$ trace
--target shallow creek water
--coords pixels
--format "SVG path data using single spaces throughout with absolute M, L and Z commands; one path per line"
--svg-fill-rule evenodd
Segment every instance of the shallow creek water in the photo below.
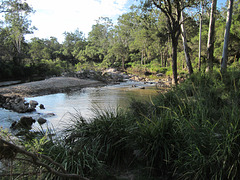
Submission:
M 44 129 L 48 127 L 54 127 L 55 130 L 60 130 L 67 126 L 71 124 L 71 119 L 73 119 L 73 115 L 81 114 L 85 118 L 90 118 L 94 115 L 91 109 L 95 106 L 103 110 L 106 109 L 116 109 L 117 107 L 124 108 L 128 107 L 131 98 L 135 98 L 148 99 L 152 96 L 157 95 L 156 89 L 154 84 L 145 84 L 141 82 L 126 81 L 128 82 L 121 83 L 117 85 L 112 85 L 103 87 L 93 88 L 84 88 L 79 91 L 68 93 L 61 93 L 41 96 L 35 97 L 27 97 L 25 101 L 36 100 L 40 104 L 44 105 L 46 109 L 40 109 L 37 107 L 35 112 L 29 113 L 23 113 L 21 114 L 0 108 L 0 125 L 4 128 L 9 128 L 13 121 L 17 121 L 23 116 L 30 116 L 37 120 L 40 117 L 47 119 L 47 123 L 43 125 Z M 38 123 L 35 123 L 33 128 L 39 128 Z M 140 89 L 140 87 L 145 87 L 145 89 Z M 54 116 L 50 115 L 54 112 Z

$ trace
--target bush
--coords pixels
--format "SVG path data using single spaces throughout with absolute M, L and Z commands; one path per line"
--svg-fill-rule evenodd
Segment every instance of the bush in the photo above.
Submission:
M 115 175 L 120 171 L 132 169 L 139 170 L 134 172 L 140 172 L 149 177 L 157 177 L 187 179 L 230 179 L 239 178 L 239 169 L 240 131 L 238 118 L 240 114 L 239 105 L 234 98 L 239 95 L 236 90 L 235 86 L 239 87 L 238 72 L 232 72 L 223 77 L 218 72 L 211 75 L 201 74 L 194 74 L 184 83 L 176 87 L 164 94 L 160 94 L 154 98 L 149 102 L 132 101 L 128 111 L 114 110 L 110 110 L 102 111 L 95 109 L 95 117 L 88 122 L 80 116 L 76 117 L 74 125 L 67 131 L 68 149 L 72 151 L 72 154 L 58 156 L 64 158 L 59 162 L 64 162 L 69 163 L 69 170 L 75 172 L 80 171 L 84 174 L 95 176 L 102 171 L 103 167 L 106 176 L 112 173 Z M 87 168 L 80 164 L 84 162 L 87 164 Z M 71 159 L 72 156 L 80 158 Z M 75 170 L 70 168 L 75 166 Z M 98 167 L 97 171 L 94 167 Z
M 240 179 L 240 162 L 239 158 L 240 154 L 240 126 L 239 122 L 240 112 L 239 94 L 238 90 L 240 85 L 239 77 L 239 72 L 232 71 L 223 75 L 219 73 L 215 72 L 211 74 L 194 74 L 182 84 L 173 88 L 168 92 L 157 96 L 146 102 L 133 100 L 128 110 L 115 109 L 115 110 L 110 109 L 103 111 L 94 108 L 95 116 L 88 120 L 84 119 L 81 115 L 73 115 L 74 124 L 65 130 L 65 138 L 61 138 L 57 141 L 53 142 L 44 148 L 44 153 L 49 155 L 58 162 L 64 165 L 68 172 L 79 173 L 97 179 L 105 179 L 108 177 L 114 178 L 110 175 L 118 176 L 119 173 L 128 171 L 135 173 L 135 177 L 140 176 L 144 179 Z

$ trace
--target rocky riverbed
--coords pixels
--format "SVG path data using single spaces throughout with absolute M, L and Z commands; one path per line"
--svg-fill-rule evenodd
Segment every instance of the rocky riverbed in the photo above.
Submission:
M 54 77 L 43 80 L 19 84 L 7 85 L 7 87 L 4 83 L 2 87 L 0 82 L 0 107 L 3 108 L 20 113 L 23 113 L 35 111 L 37 106 L 39 105 L 38 102 L 31 100 L 31 97 L 52 94 L 64 92 L 69 92 L 81 89 L 87 87 L 92 87 L 103 86 L 107 84 L 118 83 L 128 79 L 134 81 L 141 81 L 147 83 L 156 84 L 156 87 L 166 87 L 171 86 L 171 78 L 167 78 L 153 81 L 145 77 L 140 77 L 132 75 L 128 75 L 124 73 L 116 71 L 115 69 L 109 69 L 100 73 L 100 72 L 91 71 L 87 72 L 79 72 L 72 74 L 65 74 L 61 77 Z M 25 117 L 19 120 L 19 122 L 25 120 L 31 123 L 19 123 L 22 124 L 31 124 L 35 122 L 43 123 L 42 119 L 34 121 L 33 122 L 31 118 Z M 17 121 L 12 124 L 13 127 L 21 127 Z M 43 109 L 44 105 L 40 104 L 39 109 Z M 28 96 L 28 102 L 24 99 Z M 142 89 L 145 89 L 143 85 Z M 46 119 L 43 120 L 46 122 Z
M 15 85 L 0 88 L 0 94 L 6 96 L 12 96 L 17 95 L 23 97 L 27 97 L 43 95 L 56 93 L 74 90 L 80 89 L 86 87 L 91 87 L 104 85 L 106 83 L 99 81 L 87 79 L 82 79 L 71 77 L 55 77 L 51 78 L 39 81 L 31 82 Z
M 98 80 L 85 79 L 81 79 L 73 77 L 55 77 L 39 81 L 25 83 L 14 85 L 0 87 L 0 108 L 7 109 L 19 113 L 24 113 L 36 111 L 36 107 L 39 105 L 39 108 L 44 108 L 44 105 L 40 104 L 40 106 L 37 101 L 30 100 L 28 103 L 25 99 L 25 97 L 30 97 L 50 94 L 63 92 L 76 90 L 81 89 L 85 87 L 91 87 L 102 86 L 106 84 Z M 34 123 L 30 117 L 23 117 L 22 120 L 20 118 L 19 122 L 14 122 L 11 127 L 26 127 L 24 126 L 19 126 L 19 124 L 26 124 L 28 125 Z M 18 123 L 22 121 L 25 123 Z M 42 119 L 39 123 L 43 122 Z

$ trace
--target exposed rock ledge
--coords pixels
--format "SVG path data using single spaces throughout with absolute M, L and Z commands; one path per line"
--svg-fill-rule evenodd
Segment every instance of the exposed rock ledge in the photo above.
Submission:
M 71 77 L 55 77 L 44 80 L 26 83 L 4 87 L 0 88 L 0 94 L 5 96 L 9 96 L 18 95 L 24 97 L 30 97 L 42 95 L 50 94 L 69 91 L 76 90 L 86 87 L 93 87 L 105 85 L 104 83 L 99 81 L 87 79 L 82 79 Z

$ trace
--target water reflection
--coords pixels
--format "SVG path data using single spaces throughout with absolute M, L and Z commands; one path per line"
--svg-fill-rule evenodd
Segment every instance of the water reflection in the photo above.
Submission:
M 128 82 L 117 85 L 115 85 L 98 88 L 85 88 L 79 91 L 67 93 L 61 93 L 42 96 L 27 98 L 26 97 L 26 101 L 35 100 L 44 105 L 45 109 L 41 109 L 37 108 L 36 112 L 30 113 L 25 113 L 21 114 L 2 109 L 0 109 L 0 125 L 4 127 L 4 128 L 8 128 L 13 121 L 18 120 L 23 116 L 31 116 L 36 119 L 40 117 L 46 118 L 48 120 L 48 124 L 43 125 L 46 127 L 52 125 L 56 129 L 61 129 L 66 125 L 71 123 L 72 114 L 81 113 L 82 117 L 89 118 L 94 115 L 91 110 L 94 105 L 102 109 L 114 109 L 118 107 L 127 107 L 131 98 L 147 98 L 156 94 L 156 89 L 155 91 L 154 85 L 145 85 L 142 83 Z M 140 89 L 139 86 L 146 86 L 146 89 Z M 49 113 L 54 113 L 56 116 L 49 116 Z M 132 85 L 136 85 L 138 87 L 133 89 Z M 38 123 L 35 123 L 36 128 Z

